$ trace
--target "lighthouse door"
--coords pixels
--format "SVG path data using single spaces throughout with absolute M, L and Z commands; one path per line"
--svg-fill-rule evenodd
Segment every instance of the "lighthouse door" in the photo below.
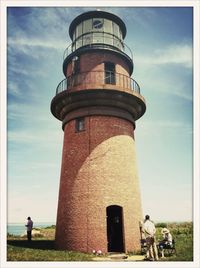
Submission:
M 122 207 L 115 205 L 111 205 L 113 206 L 109 206 L 106 208 L 107 222 L 107 230 L 108 248 L 108 252 L 124 252 L 124 247 L 123 228 L 122 208 Z

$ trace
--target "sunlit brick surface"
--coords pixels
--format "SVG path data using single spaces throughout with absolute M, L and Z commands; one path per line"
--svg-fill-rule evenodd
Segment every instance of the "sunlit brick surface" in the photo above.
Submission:
M 135 142 L 133 138 L 133 129 L 132 124 L 125 120 L 113 117 L 99 116 L 93 116 L 86 119 L 86 127 L 85 131 L 75 133 L 75 121 L 70 121 L 65 127 L 61 177 L 56 235 L 56 247 L 61 248 L 86 252 L 90 252 L 94 249 L 100 249 L 104 252 L 107 252 L 106 207 L 110 205 L 119 205 L 123 207 L 124 219 L 124 233 L 125 251 L 139 250 L 140 246 L 139 221 L 142 217 L 135 151 Z

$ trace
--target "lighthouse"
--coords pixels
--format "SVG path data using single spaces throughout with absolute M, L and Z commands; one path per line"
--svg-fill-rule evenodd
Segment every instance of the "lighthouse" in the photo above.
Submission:
M 72 41 L 71 45 L 64 51 L 63 70 L 65 78 L 57 85 L 56 94 L 51 101 L 51 112 L 57 119 L 61 121 L 64 134 L 57 217 L 55 242 L 56 248 L 84 252 L 91 252 L 95 250 L 100 250 L 105 253 L 110 252 L 132 252 L 140 249 L 140 230 L 139 223 L 142 218 L 142 213 L 139 180 L 138 176 L 134 133 L 135 129 L 135 122 L 145 113 L 146 107 L 145 100 L 141 94 L 139 84 L 132 78 L 133 68 L 133 60 L 132 53 L 124 41 L 127 30 L 123 20 L 116 15 L 103 11 L 96 10 L 83 13 L 75 18 L 71 23 L 69 29 L 69 35 Z

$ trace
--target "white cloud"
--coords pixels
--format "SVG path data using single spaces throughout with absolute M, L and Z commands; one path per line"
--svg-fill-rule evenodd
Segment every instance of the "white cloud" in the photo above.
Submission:
M 142 55 L 140 54 L 136 55 L 137 61 L 141 64 L 150 65 L 154 65 L 175 64 L 179 64 L 185 67 L 186 68 L 192 68 L 193 60 L 192 58 L 193 56 L 192 46 L 188 44 L 173 44 L 166 47 L 159 49 L 153 50 L 151 55 Z
M 15 130 L 13 131 L 9 130 L 8 133 L 8 141 L 11 142 L 21 143 L 25 144 L 29 144 L 32 146 L 36 146 L 37 143 L 38 145 L 38 147 L 45 146 L 50 146 L 47 144 L 51 144 L 51 148 L 53 146 L 59 146 L 58 143 L 61 143 L 62 135 L 62 130 L 60 129 L 54 129 L 53 132 L 54 132 L 53 135 L 49 135 L 49 129 L 44 128 L 42 129 L 35 130 L 33 131 L 32 129 L 22 130 Z M 56 140 L 56 144 L 55 142 Z
M 22 222 L 26 221 L 27 216 L 31 216 L 35 224 L 38 222 L 52 221 L 56 221 L 57 203 L 57 193 L 53 192 L 45 191 L 45 188 L 39 190 L 36 188 L 32 190 L 32 194 L 29 193 L 30 187 L 28 184 L 26 189 L 20 192 L 9 192 L 8 197 L 8 202 L 7 206 L 8 210 L 8 223 L 14 222 L 18 222 L 22 223 Z
M 33 121 L 35 117 L 36 122 L 37 121 L 42 121 L 42 122 L 46 121 L 46 122 L 51 120 L 50 117 L 50 107 L 48 107 L 49 109 L 47 110 L 46 104 L 42 99 L 40 103 L 39 101 L 37 104 L 37 109 L 35 109 L 35 105 L 30 103 L 17 104 L 16 102 L 9 102 L 8 105 L 8 119 L 24 120 L 25 121 L 30 119 L 30 116 L 34 114 L 36 116 L 31 120 Z M 49 112 L 49 116 L 48 116 L 45 114 Z
M 172 96 L 178 97 L 191 102 L 193 99 L 192 91 L 193 87 L 192 82 L 192 48 L 190 45 L 180 44 L 178 45 L 171 45 L 167 47 L 157 50 L 152 51 L 152 53 L 144 54 L 137 53 L 134 57 L 135 66 L 134 75 L 134 79 L 139 83 L 141 90 L 141 94 L 152 99 L 153 96 L 159 92 L 165 94 L 168 96 Z
M 192 62 L 193 64 L 192 57 L 192 48 L 190 45 L 186 44 L 174 44 L 176 45 L 172 45 L 167 48 L 163 50 L 163 49 L 155 51 L 155 57 L 154 64 L 180 64 L 186 67 L 187 68 L 192 68 Z
M 153 120 L 149 121 L 150 120 L 146 121 L 144 124 L 144 122 L 142 123 L 148 127 L 146 128 L 153 128 L 158 127 L 171 129 L 172 128 L 177 129 L 177 128 L 181 129 L 185 129 L 190 128 L 192 127 L 187 123 L 189 122 L 185 123 L 176 121 L 163 120 L 151 121 Z
M 17 37 L 12 38 L 8 38 L 8 44 L 12 46 L 22 50 L 26 55 L 27 53 L 27 48 L 30 47 L 36 47 L 38 50 L 40 47 L 50 49 L 56 49 L 54 50 L 61 49 L 65 49 L 67 46 L 68 45 L 64 42 L 58 42 L 54 39 L 46 38 L 47 39 L 41 38 L 37 38 L 33 37 L 31 38 L 27 36 L 28 37 L 16 38 Z
M 11 80 L 9 81 L 8 82 L 9 91 L 12 95 L 17 96 L 21 96 L 21 91 L 17 83 Z
M 192 122 L 182 122 L 166 120 L 154 120 L 149 118 L 147 119 L 143 119 L 143 121 L 141 122 L 136 123 L 136 134 L 135 134 L 137 138 L 140 142 L 140 145 L 143 145 L 143 143 L 147 145 L 148 143 L 151 144 L 151 137 L 153 137 L 157 139 L 157 143 L 161 138 L 166 139 L 172 139 L 174 143 L 176 141 L 178 144 L 183 138 L 185 142 L 187 141 L 191 141 L 192 143 L 192 138 L 194 133 L 193 130 Z M 167 136 L 165 135 L 167 132 Z M 145 138 L 145 143 L 144 141 Z

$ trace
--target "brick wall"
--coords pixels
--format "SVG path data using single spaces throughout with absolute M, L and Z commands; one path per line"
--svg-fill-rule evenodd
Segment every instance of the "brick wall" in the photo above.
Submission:
M 106 207 L 112 205 L 120 205 L 123 209 L 124 235 L 125 251 L 131 251 L 140 249 L 140 243 L 139 222 L 142 216 L 135 150 L 135 142 L 133 138 L 133 127 L 131 123 L 123 119 L 109 116 L 93 116 L 85 118 L 85 131 L 75 132 L 75 119 L 67 123 L 64 130 L 64 138 L 59 200 L 57 219 L 56 240 L 56 247 L 61 248 L 86 252 L 90 252 L 94 249 L 100 249 L 107 253 L 107 234 Z
M 132 94 L 138 94 L 132 90 L 132 82 L 129 76 L 129 68 L 125 61 L 121 58 L 116 55 L 111 53 L 107 51 L 90 51 L 80 55 L 79 57 L 80 63 L 80 69 L 78 73 L 76 73 L 68 89 L 68 92 L 73 92 L 82 90 L 93 89 L 103 89 L 123 91 Z M 115 84 L 106 84 L 104 79 L 106 78 L 104 73 L 105 69 L 104 64 L 106 62 L 111 62 L 115 64 L 115 70 L 116 74 L 115 77 Z M 70 77 L 72 74 L 71 62 L 69 62 L 65 72 L 66 77 Z
M 104 62 L 112 62 L 116 64 L 116 70 L 114 70 L 118 73 L 121 73 L 125 75 L 129 76 L 129 68 L 125 61 L 123 59 L 116 55 L 107 51 L 92 51 L 88 52 L 87 52 L 79 56 L 80 60 L 80 72 L 97 71 L 104 71 Z M 66 71 L 65 72 L 66 77 L 70 76 L 72 73 L 71 62 L 70 62 L 67 67 Z

